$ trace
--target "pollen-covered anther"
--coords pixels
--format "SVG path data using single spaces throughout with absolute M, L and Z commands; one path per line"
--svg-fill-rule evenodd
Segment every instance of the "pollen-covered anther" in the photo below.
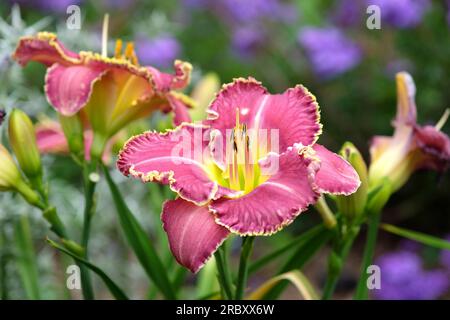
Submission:
M 130 62 L 135 65 L 138 65 L 138 61 L 137 56 L 134 49 L 134 43 L 132 42 L 127 42 L 124 52 L 123 51 L 123 42 L 121 39 L 117 39 L 116 42 L 114 57 L 121 60 L 126 60 Z

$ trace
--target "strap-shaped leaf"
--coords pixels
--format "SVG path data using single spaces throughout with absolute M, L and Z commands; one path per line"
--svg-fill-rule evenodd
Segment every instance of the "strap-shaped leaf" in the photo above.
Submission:
M 429 246 L 440 249 L 445 250 L 450 250 L 450 242 L 442 239 L 418 232 L 397 227 L 393 225 L 389 224 L 382 224 L 381 227 L 384 230 L 391 233 L 411 240 L 416 241 Z
M 305 265 L 326 242 L 330 239 L 333 234 L 331 230 L 324 228 L 322 229 L 306 241 L 299 245 L 295 251 L 288 260 L 282 267 L 279 271 L 279 275 L 293 270 L 300 269 Z M 264 297 L 264 299 L 276 299 L 283 291 L 286 288 L 287 282 L 279 281 L 274 287 L 270 289 Z
M 75 259 L 77 262 L 85 266 L 91 270 L 99 276 L 103 281 L 108 288 L 112 295 L 118 300 L 128 300 L 127 296 L 119 286 L 112 280 L 110 278 L 105 272 L 95 265 L 89 262 L 70 251 L 66 249 L 62 246 L 55 242 L 47 238 L 47 242 L 53 247 Z
M 275 277 L 269 280 L 264 283 L 259 287 L 251 294 L 246 299 L 253 300 L 259 300 L 266 296 L 268 292 L 283 280 L 287 280 L 291 282 L 297 289 L 300 295 L 306 300 L 318 300 L 319 298 L 314 288 L 310 282 L 304 274 L 299 271 L 295 270 L 295 271 L 288 272 Z
M 136 219 L 126 204 L 121 194 L 110 175 L 107 167 L 103 166 L 103 170 L 113 198 L 121 227 L 129 244 L 132 248 L 142 266 L 149 277 L 160 290 L 166 299 L 175 299 L 176 296 L 168 276 L 167 271 L 158 255 L 156 250 L 152 245 L 142 227 Z

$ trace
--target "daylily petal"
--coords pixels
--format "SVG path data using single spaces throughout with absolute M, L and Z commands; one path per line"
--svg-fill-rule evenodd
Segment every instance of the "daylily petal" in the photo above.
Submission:
M 167 92 L 173 89 L 180 89 L 185 88 L 188 84 L 190 80 L 190 76 L 192 69 L 192 67 L 190 63 L 178 60 L 177 59 L 174 63 L 175 74 L 170 74 L 164 73 L 153 67 L 149 66 L 145 67 L 151 73 L 153 81 L 157 91 L 163 92 Z
M 392 137 L 386 136 L 374 136 L 371 141 L 370 146 L 370 150 L 371 160 L 372 164 L 374 162 L 382 156 L 390 146 L 392 142 Z
M 168 236 L 170 248 L 177 261 L 195 274 L 206 262 L 228 236 L 229 231 L 215 222 L 213 214 L 204 206 L 199 206 L 179 198 L 176 200 L 170 200 L 165 202 L 163 207 L 162 216 L 163 226 Z
M 234 128 L 236 121 L 236 111 L 239 107 L 239 117 L 241 123 L 246 123 L 250 129 L 259 129 L 278 130 L 279 136 L 279 150 L 271 150 L 278 152 L 283 152 L 289 147 L 297 143 L 301 143 L 306 146 L 314 143 L 321 131 L 319 108 L 314 96 L 305 88 L 299 85 L 280 94 L 271 95 L 259 82 L 252 78 L 245 79 L 239 78 L 232 83 L 224 86 L 207 111 L 209 115 L 207 123 L 215 129 L 219 130 L 222 137 L 226 137 L 226 130 Z
M 316 153 L 316 155 L 320 160 L 320 168 L 316 175 L 314 184 L 316 185 L 319 193 L 328 193 L 346 195 L 352 194 L 358 189 L 361 182 L 355 169 L 345 160 L 340 156 L 330 151 L 324 147 L 316 143 L 313 148 Z
M 58 122 L 48 122 L 46 121 L 36 126 L 35 130 L 36 136 L 36 140 L 38 148 L 41 153 L 56 153 L 69 154 L 69 149 L 68 144 L 62 129 Z
M 318 163 L 304 153 L 299 154 L 297 149 L 289 148 L 283 155 L 271 154 L 265 159 L 260 162 L 261 170 L 265 171 L 278 167 L 277 172 L 251 192 L 236 199 L 222 198 L 210 204 L 210 209 L 215 213 L 217 222 L 227 228 L 232 232 L 242 235 L 268 235 L 273 234 L 292 222 L 295 218 L 311 204 L 316 202 L 319 194 L 314 191 L 311 184 L 314 179 L 315 172 L 318 168 Z
M 189 107 L 186 103 L 177 93 L 174 92 L 166 94 L 166 98 L 171 108 L 171 111 L 173 111 L 174 115 L 173 121 L 174 125 L 178 126 L 184 122 L 191 122 L 191 118 L 189 112 L 188 113 Z
M 64 66 L 57 63 L 47 70 L 45 90 L 48 99 L 50 103 L 57 111 L 66 116 L 72 116 L 85 106 L 88 101 L 93 90 L 93 84 L 102 76 L 103 71 L 99 69 L 94 69 L 79 65 L 73 66 Z
M 408 125 L 414 125 L 416 122 L 417 113 L 416 109 L 415 100 L 416 88 L 413 80 L 410 74 L 406 72 L 400 72 L 396 74 L 397 94 L 397 113 L 395 121 L 395 124 L 400 126 L 405 124 Z
M 450 139 L 448 135 L 438 130 L 433 126 L 423 126 L 425 127 L 416 126 L 414 129 L 414 139 L 417 145 L 421 150 L 425 158 L 423 162 L 422 160 L 418 168 L 426 168 L 440 171 L 444 171 L 448 169 L 450 165 Z
M 205 133 L 206 127 L 201 125 L 184 124 L 164 134 L 153 132 L 147 132 L 132 138 L 126 143 L 119 155 L 117 165 L 120 171 L 126 176 L 130 175 L 141 178 L 145 182 L 154 181 L 170 185 L 171 189 L 176 192 L 183 198 L 199 205 L 203 205 L 216 197 L 216 194 L 232 194 L 237 193 L 220 186 L 210 178 L 208 171 L 208 153 L 202 154 L 206 144 L 202 138 Z
M 25 65 L 30 61 L 35 61 L 40 62 L 48 66 L 57 63 L 64 65 L 68 65 L 80 63 L 79 55 L 67 49 L 57 40 L 57 36 L 55 34 L 46 32 L 41 32 L 34 36 L 27 36 L 21 38 L 13 55 L 13 58 L 17 60 L 21 65 Z

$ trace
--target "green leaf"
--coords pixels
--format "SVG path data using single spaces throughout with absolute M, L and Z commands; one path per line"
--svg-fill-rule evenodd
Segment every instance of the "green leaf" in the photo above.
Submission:
M 259 300 L 263 298 L 269 291 L 282 281 L 287 280 L 291 282 L 295 286 L 302 297 L 306 300 L 318 300 L 319 297 L 314 288 L 310 282 L 304 274 L 299 271 L 295 270 L 295 271 L 288 272 L 275 277 L 269 280 L 264 283 L 259 287 L 251 294 L 246 299 L 253 300 Z
M 288 243 L 280 248 L 262 257 L 256 261 L 251 264 L 249 268 L 249 275 L 259 270 L 269 263 L 273 262 L 276 259 L 288 252 L 292 249 L 302 246 L 306 242 L 320 233 L 326 230 L 324 224 L 319 225 L 314 227 L 298 236 L 294 238 Z
M 321 228 L 320 232 L 314 235 L 309 239 L 301 244 L 279 271 L 278 274 L 282 274 L 296 269 L 301 269 L 314 255 L 331 237 L 334 232 L 325 228 Z M 283 291 L 286 287 L 287 283 L 286 281 L 282 281 L 276 285 L 265 295 L 264 299 L 276 299 Z
M 149 277 L 161 291 L 165 298 L 174 300 L 176 297 L 175 293 L 168 276 L 167 271 L 158 255 L 156 250 L 152 245 L 142 227 L 131 212 L 125 202 L 120 192 L 111 177 L 107 168 L 103 165 L 102 165 L 109 188 L 113 197 L 120 224 L 127 240 L 137 257 L 140 263 Z
M 27 215 L 22 215 L 15 224 L 14 229 L 14 235 L 15 243 L 18 255 L 16 260 L 20 277 L 22 281 L 28 299 L 35 300 L 39 300 L 41 296 L 39 288 L 39 281 L 36 258 L 31 235 L 31 231 Z
M 381 228 L 386 231 L 391 233 L 411 240 L 416 241 L 429 246 L 440 249 L 445 250 L 450 250 L 450 242 L 439 238 L 435 237 L 422 233 L 401 228 L 395 226 L 390 224 L 381 224 Z
M 211 292 L 215 292 L 215 293 L 219 292 L 219 285 L 216 274 L 217 270 L 216 260 L 213 258 L 208 261 L 198 274 L 196 284 L 196 294 L 199 299 L 203 297 L 208 296 Z
M 108 288 L 112 295 L 118 300 L 128 300 L 128 298 L 121 288 L 112 280 L 107 276 L 105 272 L 98 267 L 91 263 L 87 261 L 83 258 L 66 249 L 62 246 L 55 242 L 47 238 L 47 242 L 53 247 L 66 254 L 70 256 L 74 259 L 79 263 L 85 266 L 98 275 L 103 281 Z

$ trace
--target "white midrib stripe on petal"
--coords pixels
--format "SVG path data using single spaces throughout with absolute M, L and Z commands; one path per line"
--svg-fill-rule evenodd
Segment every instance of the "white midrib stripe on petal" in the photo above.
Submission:
M 259 105 L 257 112 L 253 120 L 254 124 L 253 128 L 259 128 L 260 120 L 261 120 L 261 116 L 267 104 L 268 100 L 270 97 L 270 95 L 269 94 L 265 94 L 262 100 Z

